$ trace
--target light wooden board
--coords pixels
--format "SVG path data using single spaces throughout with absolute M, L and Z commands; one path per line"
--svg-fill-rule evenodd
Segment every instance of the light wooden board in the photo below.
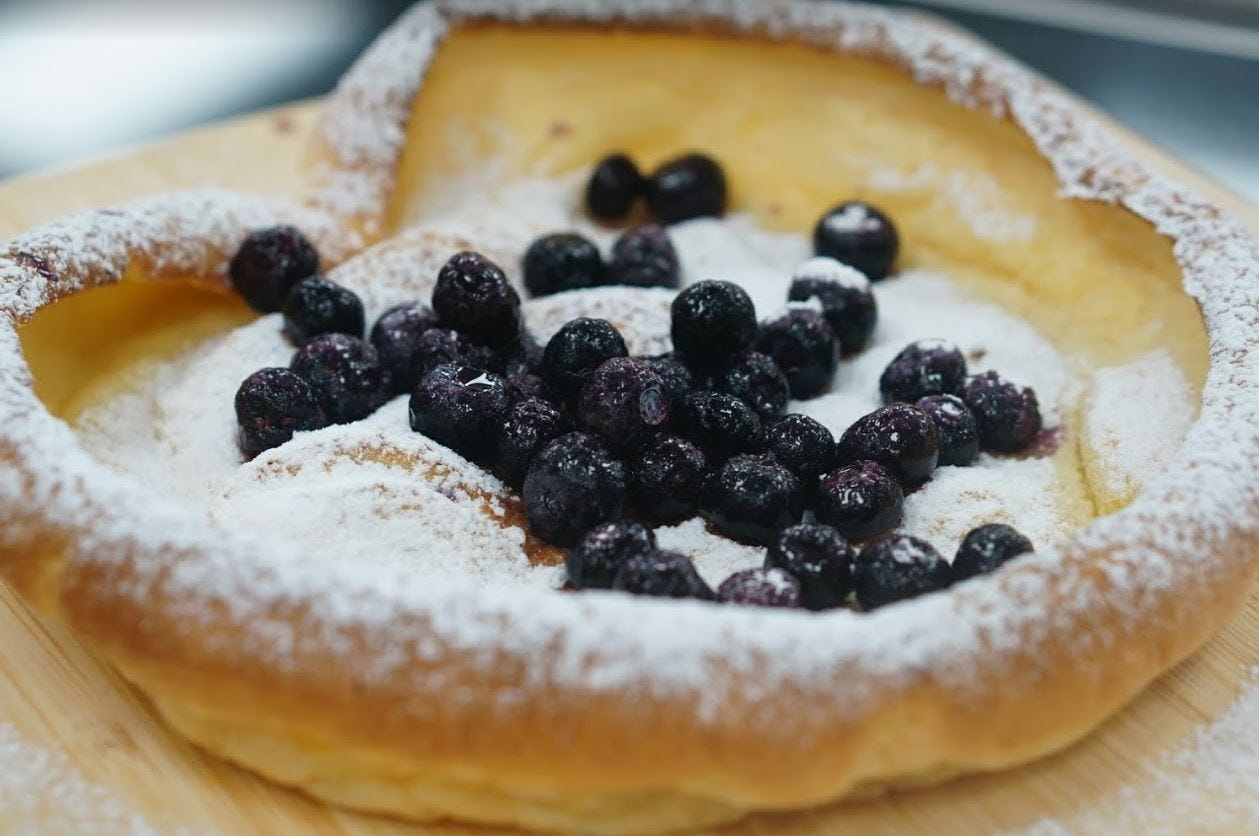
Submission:
M 31 612 L 11 591 L 0 585 L 0 724 L 9 724 L 33 745 L 61 749 L 81 772 L 158 825 L 209 827 L 224 833 L 486 833 L 452 826 L 416 828 L 402 823 L 333 809 L 204 755 L 166 729 L 143 698 L 63 630 Z M 1259 596 L 1253 596 L 1246 608 L 1203 651 L 1157 680 L 1141 697 L 1080 744 L 1040 763 L 996 775 L 966 778 L 941 787 L 794 815 L 760 816 L 726 830 L 732 833 L 972 833 L 1027 826 L 1046 816 L 1066 820 L 1105 807 L 1105 799 L 1125 783 L 1138 780 L 1156 759 L 1173 750 L 1195 728 L 1222 713 L 1259 659 Z M 297 163 L 317 105 L 303 104 L 228 123 L 102 161 L 0 184 L 0 239 L 68 211 L 175 188 L 212 184 L 278 196 L 294 194 L 298 184 Z M 1259 210 L 1130 135 L 1127 140 L 1154 162 L 1195 184 L 1259 231 Z M 1179 808 L 1180 822 L 1190 828 L 1196 815 Z M 7 816 L 0 808 L 0 830 Z

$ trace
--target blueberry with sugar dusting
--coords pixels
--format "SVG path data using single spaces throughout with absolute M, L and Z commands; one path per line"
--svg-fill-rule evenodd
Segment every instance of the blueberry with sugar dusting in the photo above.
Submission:
M 801 523 L 782 530 L 769 545 L 764 565 L 765 569 L 781 569 L 800 581 L 802 605 L 811 610 L 823 610 L 841 606 L 851 589 L 851 567 L 857 553 L 846 539 L 833 527 L 821 524 Z
M 262 313 L 279 312 L 290 290 L 300 281 L 316 274 L 319 269 L 319 256 L 314 246 L 300 231 L 290 226 L 277 226 L 253 232 L 248 236 L 230 262 L 229 273 L 234 288 L 251 307 Z
M 796 578 L 782 569 L 749 568 L 734 573 L 724 580 L 717 589 L 716 597 L 718 602 L 754 606 L 788 608 L 801 607 L 801 584 Z
M 548 343 L 543 354 L 542 377 L 559 397 L 570 398 L 576 397 L 596 368 L 611 358 L 629 356 L 624 339 L 614 326 L 606 320 L 586 317 L 571 320 L 561 327 Z
M 587 183 L 585 194 L 585 207 L 591 216 L 601 221 L 612 222 L 624 219 L 631 211 L 634 201 L 644 191 L 644 181 L 635 163 L 624 153 L 614 153 L 605 157 L 596 164 Z
M 749 405 L 763 421 L 781 415 L 791 396 L 790 385 L 776 363 L 768 356 L 759 352 L 748 352 L 736 358 L 714 375 L 713 384 L 716 390 L 735 396 Z
M 674 348 L 690 360 L 718 364 L 749 349 L 756 340 L 758 332 L 755 308 L 751 299 L 741 287 L 731 282 L 714 280 L 704 280 L 688 286 L 676 296 L 671 306 L 671 335 Z
M 913 403 L 924 397 L 941 394 L 959 394 L 967 375 L 967 362 L 961 351 L 950 342 L 936 339 L 914 341 L 899 353 L 881 373 L 879 385 L 884 403 L 902 402 Z
M 605 361 L 594 371 L 582 389 L 576 411 L 579 424 L 585 429 L 597 434 L 613 449 L 633 449 L 666 426 L 670 415 L 670 400 L 663 381 L 649 364 L 630 357 L 616 357 Z
M 885 214 L 868 203 L 853 200 L 839 204 L 823 215 L 814 229 L 813 240 L 815 254 L 835 259 L 860 271 L 872 281 L 879 281 L 891 273 L 899 248 L 899 237 L 895 226 Z
M 876 461 L 890 468 L 905 487 L 913 487 L 928 479 L 937 466 L 939 445 L 938 434 L 934 423 L 924 411 L 913 405 L 897 403 L 876 410 L 860 418 L 845 431 L 837 444 L 837 461 L 843 464 L 866 460 Z
M 476 368 L 499 369 L 499 360 L 491 349 L 473 342 L 468 336 L 452 329 L 436 327 L 421 333 L 413 348 L 410 373 L 416 378 L 410 389 L 438 366 L 450 363 Z
M 506 484 L 517 490 L 521 488 L 531 462 L 538 452 L 554 439 L 571 431 L 572 427 L 570 419 L 554 405 L 540 398 L 524 397 L 513 401 L 497 430 L 496 443 L 496 470 Z M 510 399 L 512 393 L 510 383 L 504 381 Z
M 645 191 L 648 205 L 656 219 L 665 224 L 672 224 L 698 217 L 724 215 L 727 201 L 727 185 L 722 167 L 712 158 L 702 153 L 690 153 L 665 162 L 654 170 L 647 182 Z
M 1031 388 L 1018 386 L 1006 380 L 993 370 L 967 378 L 960 396 L 976 417 L 982 449 L 1006 453 L 1021 451 L 1034 443 L 1043 425 L 1036 395 Z
M 696 386 L 694 375 L 690 368 L 673 352 L 659 355 L 640 358 L 651 366 L 661 378 L 669 395 L 671 403 L 675 408 L 686 395 L 695 390 Z
M 486 370 L 449 363 L 436 367 L 419 382 L 410 400 L 410 424 L 412 429 L 423 434 L 473 461 L 487 461 L 494 448 L 498 430 L 507 412 L 510 400 L 501 377 Z
M 694 598 L 704 600 L 713 600 L 715 596 L 712 590 L 701 577 L 689 557 L 670 551 L 658 550 L 648 554 L 635 556 L 628 559 L 618 572 L 612 585 L 612 589 L 638 595 L 673 598 Z
M 394 393 L 398 394 L 411 391 L 421 376 L 414 364 L 417 345 L 421 336 L 426 332 L 438 326 L 437 316 L 429 307 L 418 302 L 414 302 L 396 306 L 385 312 L 373 327 L 369 340 L 377 350 L 383 364 L 391 373 Z
M 301 345 L 317 336 L 330 333 L 342 333 L 362 338 L 366 325 L 364 307 L 357 294 L 321 276 L 311 276 L 299 282 L 290 290 L 283 307 L 284 330 L 296 344 Z
M 707 460 L 702 450 L 690 441 L 676 436 L 658 435 L 641 446 L 628 462 L 630 494 L 638 513 L 645 519 L 654 523 L 672 522 L 691 515 L 698 509 L 707 473 Z
M 898 601 L 946 588 L 951 582 L 949 566 L 934 547 L 922 540 L 908 535 L 892 535 L 875 541 L 865 546 L 855 561 L 852 570 L 853 587 L 860 607 L 868 611 Z
M 951 567 L 952 580 L 956 582 L 994 571 L 1008 561 L 1019 555 L 1035 551 L 1029 539 L 1009 525 L 994 523 L 982 526 L 969 532 L 961 543 Z
M 858 270 L 829 257 L 820 256 L 808 260 L 795 271 L 788 293 L 788 301 L 804 303 L 816 299 L 843 353 L 850 354 L 862 351 L 868 344 L 878 320 L 878 307 L 868 278 Z
M 899 524 L 903 516 L 904 494 L 900 482 L 892 471 L 883 465 L 873 461 L 858 461 L 828 472 L 819 479 L 814 509 L 817 520 L 833 526 L 848 539 L 860 540 L 890 531 Z
M 264 368 L 248 377 L 240 386 L 235 397 L 235 409 L 239 431 L 238 440 L 242 452 L 250 458 L 289 441 L 296 432 L 319 430 L 329 424 L 315 389 L 304 379 L 288 369 L 280 368 Z
M 444 324 L 465 334 L 478 343 L 495 347 L 509 344 L 519 336 L 522 324 L 521 302 L 519 296 L 499 267 L 480 253 L 464 251 L 453 255 L 439 271 L 432 297 L 432 307 Z
M 658 550 L 654 532 L 639 523 L 629 522 L 608 522 L 596 526 L 588 531 L 577 544 L 568 550 L 565 560 L 567 575 L 570 582 L 579 589 L 610 589 L 617 574 L 629 559 L 650 554 Z
M 581 235 L 574 233 L 553 233 L 537 238 L 527 249 L 523 259 L 523 273 L 525 286 L 534 297 L 541 297 L 564 291 L 591 287 L 602 283 L 606 268 L 597 246 Z
M 811 398 L 831 386 L 838 364 L 838 351 L 833 332 L 822 314 L 811 308 L 794 306 L 778 317 L 760 325 L 757 343 L 757 350 L 771 357 L 782 371 L 789 382 L 792 396 L 799 399 Z
M 597 524 L 621 518 L 627 493 L 627 479 L 624 467 L 595 436 L 574 431 L 554 439 L 535 456 L 529 467 L 522 489 L 526 520 L 532 532 L 546 542 L 561 546 L 571 546 L 588 530 Z
M 392 383 L 390 372 L 382 364 L 376 349 L 364 340 L 344 334 L 328 334 L 313 339 L 297 351 L 289 368 L 312 385 L 328 418 L 335 424 L 349 423 L 366 417 L 376 411 L 390 398 Z
M 978 427 L 974 414 L 959 397 L 951 394 L 930 395 L 918 400 L 916 405 L 931 418 L 936 427 L 939 439 L 939 450 L 938 465 L 966 466 L 972 464 L 978 455 L 979 447 Z
M 736 540 L 758 544 L 768 544 L 780 530 L 800 521 L 804 510 L 804 493 L 799 479 L 769 454 L 734 456 L 722 465 L 707 483 L 703 503 L 711 523 L 720 532 Z
M 746 403 L 730 395 L 709 391 L 691 392 L 682 400 L 675 414 L 674 425 L 679 434 L 691 440 L 703 449 L 710 462 L 719 463 L 734 455 L 764 450 L 764 441 L 759 418 Z
M 764 438 L 768 451 L 801 480 L 809 497 L 815 492 L 818 477 L 834 466 L 835 442 L 832 433 L 818 421 L 806 415 L 793 413 L 765 425 Z
M 606 284 L 646 287 L 678 288 L 680 283 L 680 266 L 676 251 L 666 230 L 658 224 L 646 224 L 629 230 L 620 236 L 613 246 L 606 273 Z

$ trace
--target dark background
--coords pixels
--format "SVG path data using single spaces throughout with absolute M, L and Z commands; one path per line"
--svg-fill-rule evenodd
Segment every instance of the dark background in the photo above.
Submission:
M 404 0 L 366 0 L 362 2 L 259 0 L 190 5 L 129 0 L 0 0 L 0 178 L 60 164 L 240 113 L 324 93 L 373 36 L 410 4 Z M 938 0 L 898 4 L 925 7 L 966 27 L 1097 103 L 1101 108 L 1251 198 L 1259 200 L 1259 0 Z

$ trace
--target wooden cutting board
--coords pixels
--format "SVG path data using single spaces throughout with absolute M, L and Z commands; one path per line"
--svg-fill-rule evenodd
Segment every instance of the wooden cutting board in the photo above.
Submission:
M 60 751 L 80 776 L 160 828 L 207 828 L 226 833 L 487 833 L 457 826 L 420 827 L 334 809 L 205 755 L 166 729 L 146 701 L 64 630 L 30 611 L 7 587 L 0 587 L 0 741 L 20 736 L 24 746 Z M 1123 830 L 1123 822 L 1108 818 L 1108 800 L 1123 785 L 1136 781 L 1194 730 L 1224 711 L 1259 660 L 1259 598 L 1253 595 L 1246 608 L 1200 653 L 1158 679 L 1142 696 L 1079 745 L 1036 764 L 995 775 L 963 779 L 935 788 L 800 814 L 756 817 L 722 832 L 745 834 L 794 833 L 971 833 L 1025 827 L 1048 816 L 1066 822 L 1090 812 L 1101 816 L 1101 830 Z M 105 160 L 0 184 L 0 239 L 66 212 L 154 192 L 200 185 L 216 185 L 278 196 L 295 194 L 298 182 L 297 165 L 318 104 L 301 104 L 217 126 Z M 17 812 L 0 776 L 0 831 L 24 825 L 32 832 L 84 832 L 84 811 L 64 809 L 79 802 L 44 796 L 30 803 L 39 813 Z M 1259 210 L 1131 135 L 1121 135 L 1149 160 L 1200 188 L 1259 232 Z M 1181 803 L 1166 811 L 1178 829 L 1193 829 L 1203 818 Z M 28 763 L 0 761 L 0 772 L 33 768 Z M 114 814 L 106 823 L 116 827 L 123 819 Z

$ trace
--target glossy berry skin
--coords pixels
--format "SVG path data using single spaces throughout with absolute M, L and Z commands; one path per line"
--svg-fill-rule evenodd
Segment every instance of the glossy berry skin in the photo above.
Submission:
M 880 390 L 884 403 L 902 402 L 913 403 L 924 397 L 941 394 L 959 394 L 967 376 L 967 362 L 961 351 L 954 344 L 941 340 L 932 339 L 914 342 L 902 350 L 884 370 L 880 377 Z
M 670 413 L 670 401 L 663 381 L 648 363 L 628 357 L 618 357 L 607 360 L 595 370 L 583 388 L 576 409 L 578 422 L 582 428 L 598 435 L 613 449 L 631 450 L 668 425 Z
M 568 580 L 579 589 L 607 589 L 611 587 L 618 572 L 630 558 L 648 555 L 657 550 L 656 539 L 653 532 L 639 523 L 607 522 L 596 526 L 588 531 L 577 544 L 567 551 L 565 562 Z
M 627 493 L 626 469 L 595 436 L 576 432 L 558 437 L 545 446 L 534 458 L 529 467 L 522 490 L 526 519 L 531 531 L 543 541 L 560 546 L 572 546 L 584 533 L 597 524 L 621 518 Z
M 934 422 L 923 410 L 908 404 L 892 404 L 865 415 L 848 428 L 839 440 L 837 447 L 837 461 L 842 464 L 865 460 L 876 461 L 888 467 L 905 487 L 913 487 L 927 480 L 935 469 L 938 461 L 938 435 Z
M 788 293 L 788 301 L 806 303 L 815 300 L 821 305 L 824 318 L 830 326 L 843 354 L 852 354 L 862 351 L 868 344 L 878 321 L 878 307 L 869 280 L 859 271 L 828 257 L 816 257 L 802 264 L 794 274 Z
M 992 370 L 967 378 L 960 396 L 975 416 L 979 430 L 981 448 L 1002 453 L 1017 452 L 1027 448 L 1036 440 L 1042 426 L 1042 420 L 1036 396 L 1032 389 L 1009 382 Z
M 876 208 L 861 201 L 848 201 L 834 207 L 820 218 L 812 233 L 815 255 L 833 258 L 860 271 L 872 281 L 879 281 L 891 273 L 899 248 L 899 238 L 896 228 L 889 218 Z
M 676 410 L 678 403 L 688 394 L 697 388 L 693 373 L 687 365 L 673 352 L 654 356 L 641 358 L 653 368 L 661 378 L 669 395 L 671 402 Z
M 606 273 L 606 284 L 645 287 L 661 287 L 675 289 L 679 287 L 681 271 L 677 253 L 666 230 L 657 224 L 647 224 L 628 230 L 613 245 Z
M 711 523 L 718 531 L 738 541 L 757 544 L 768 544 L 784 528 L 800 521 L 804 510 L 804 492 L 798 478 L 770 455 L 736 455 L 724 463 L 709 480 L 706 486 L 703 503 Z
M 597 163 L 592 172 L 585 191 L 585 204 L 588 214 L 601 221 L 612 222 L 624 219 L 632 208 L 634 200 L 643 192 L 645 184 L 637 166 L 626 154 L 616 153 L 605 157 Z
M 679 434 L 697 444 L 712 463 L 720 463 L 733 455 L 762 451 L 764 446 L 760 420 L 748 405 L 733 396 L 709 391 L 691 392 L 683 399 L 675 415 L 674 426 Z
M 735 396 L 749 405 L 762 420 L 768 420 L 781 415 L 791 396 L 790 384 L 776 364 L 769 356 L 756 352 L 746 352 L 715 374 L 713 383 L 716 390 Z
M 724 173 L 720 165 L 712 158 L 700 153 L 691 153 L 670 160 L 653 171 L 646 185 L 646 196 L 649 208 L 657 220 L 664 224 L 671 224 L 702 216 L 720 216 L 724 214 L 727 201 L 727 186 Z
M 691 442 L 677 436 L 659 435 L 643 444 L 628 461 L 630 494 L 640 516 L 652 523 L 668 523 L 690 516 L 698 509 L 707 473 L 707 459 L 701 449 Z
M 332 423 L 341 424 L 353 422 L 371 415 L 390 398 L 392 390 L 391 374 L 381 363 L 375 348 L 362 339 L 342 334 L 329 334 L 314 338 L 295 353 L 289 368 L 310 383 L 319 397 L 325 413 Z
M 449 363 L 435 368 L 420 381 L 410 399 L 410 427 L 471 460 L 487 461 L 494 448 L 498 430 L 508 410 L 509 400 L 502 377 L 481 369 Z
M 920 539 L 905 535 L 894 535 L 876 540 L 865 546 L 854 563 L 852 572 L 853 586 L 859 604 L 864 610 L 869 611 L 888 604 L 945 588 L 951 583 L 950 568 L 933 546 Z
M 350 290 L 319 276 L 311 276 L 297 283 L 288 294 L 283 307 L 283 317 L 286 334 L 297 344 L 302 345 L 317 336 L 330 333 L 342 333 L 362 338 L 366 325 L 364 307 L 358 296 Z
M 900 482 L 892 471 L 883 465 L 872 461 L 858 461 L 833 470 L 823 475 L 819 480 L 814 507 L 816 519 L 834 527 L 844 536 L 853 540 L 860 540 L 888 532 L 898 525 L 903 517 L 904 495 Z
M 411 374 L 415 376 L 417 383 L 438 366 L 449 363 L 476 368 L 498 370 L 499 362 L 493 351 L 486 347 L 475 343 L 467 336 L 452 329 L 438 327 L 429 329 L 420 335 L 413 348 L 411 360 Z
M 838 351 L 833 332 L 822 314 L 809 307 L 793 307 L 782 315 L 761 325 L 757 341 L 757 350 L 771 357 L 781 370 L 789 383 L 792 397 L 800 399 L 810 398 L 820 393 L 832 384 L 838 365 Z
M 552 404 L 542 399 L 531 397 L 523 397 L 514 401 L 507 411 L 497 431 L 496 442 L 496 470 L 505 483 L 517 491 L 521 488 L 529 466 L 536 454 L 552 440 L 572 430 L 571 420 Z M 509 397 L 511 397 L 510 384 L 505 382 Z
M 394 393 L 410 392 L 418 381 L 420 375 L 414 364 L 416 348 L 420 338 L 424 333 L 438 326 L 437 315 L 427 306 L 417 302 L 400 305 L 386 311 L 371 329 L 370 341 L 379 354 L 382 363 L 391 373 Z
M 513 401 L 533 397 L 552 400 L 552 394 L 541 375 L 544 349 L 528 331 L 521 333 L 520 339 L 501 351 L 504 379 Z
M 671 307 L 671 336 L 675 349 L 690 360 L 712 364 L 719 364 L 750 349 L 756 340 L 758 333 L 755 308 L 751 299 L 741 287 L 730 282 L 713 280 L 704 280 L 688 286 L 675 297 Z
M 657 550 L 648 554 L 635 556 L 628 559 L 618 572 L 611 589 L 638 595 L 673 598 L 694 598 L 704 600 L 713 600 L 715 596 L 713 591 L 697 572 L 692 561 L 687 557 L 672 551 Z
M 499 267 L 479 253 L 465 251 L 456 254 L 440 269 L 432 296 L 432 307 L 446 326 L 461 332 L 480 344 L 496 347 L 509 344 L 518 337 L 522 326 L 521 300 Z
M 277 226 L 257 231 L 248 236 L 230 262 L 229 273 L 234 288 L 251 307 L 262 313 L 279 312 L 293 286 L 303 279 L 318 274 L 319 258 L 315 247 L 301 232 L 290 226 Z
M 769 423 L 764 426 L 763 436 L 767 449 L 781 463 L 795 474 L 805 487 L 807 496 L 813 494 L 818 477 L 834 466 L 835 442 L 832 434 L 827 428 L 813 418 L 793 412 Z
M 979 449 L 978 427 L 974 414 L 959 397 L 951 394 L 925 396 L 916 403 L 932 420 L 936 427 L 939 439 L 939 451 L 938 466 L 967 466 L 975 462 Z
M 566 323 L 549 341 L 544 352 L 542 364 L 542 377 L 557 395 L 564 398 L 576 398 L 595 369 L 611 358 L 628 356 L 628 350 L 624 340 L 615 327 L 605 320 L 592 318 L 577 318 Z
M 841 606 L 851 589 L 851 568 L 857 553 L 837 530 L 827 525 L 803 523 L 784 528 L 770 543 L 764 566 L 767 570 L 776 568 L 788 573 L 800 582 L 802 605 L 811 610 L 823 610 Z
M 716 594 L 718 602 L 752 606 L 794 608 L 801 606 L 801 584 L 795 577 L 781 569 L 750 568 L 732 574 L 721 583 Z
M 250 458 L 289 441 L 295 432 L 319 430 L 329 424 L 316 392 L 308 382 L 291 371 L 283 368 L 265 368 L 253 374 L 242 383 L 235 396 L 235 409 L 239 431 L 238 440 L 242 452 Z
M 951 566 L 951 574 L 954 582 L 960 581 L 991 572 L 1016 556 L 1034 551 L 1033 545 L 1029 539 L 1012 527 L 1004 524 L 995 523 L 982 526 L 969 532 L 961 543 Z
M 554 233 L 537 238 L 528 248 L 523 259 L 523 273 L 525 286 L 533 297 L 541 297 L 564 291 L 591 287 L 602 283 L 605 271 L 603 259 L 596 245 L 577 233 Z

